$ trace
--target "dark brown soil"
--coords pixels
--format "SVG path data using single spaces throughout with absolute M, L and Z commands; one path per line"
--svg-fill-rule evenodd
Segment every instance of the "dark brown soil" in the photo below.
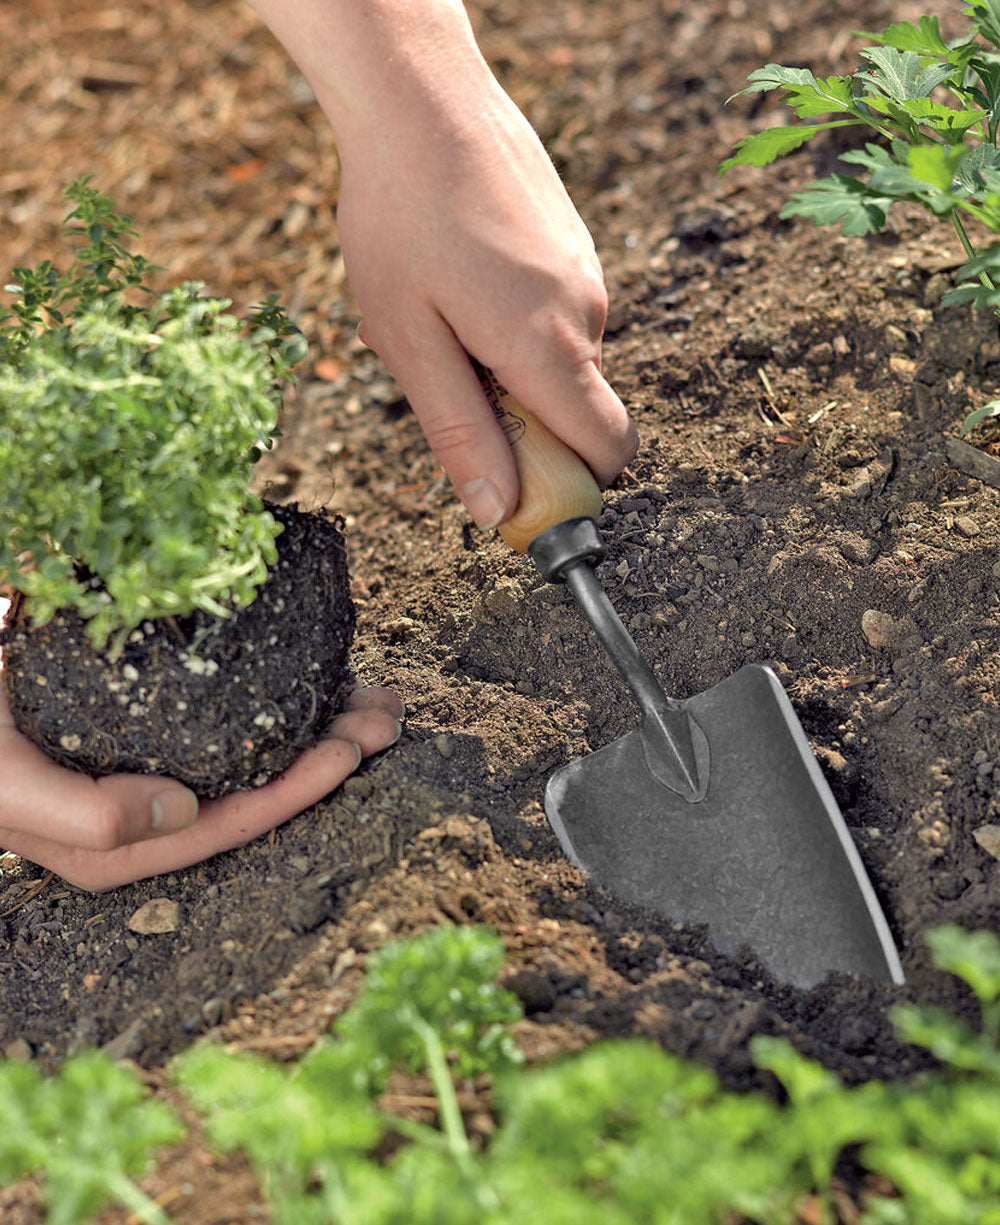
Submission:
M 17 727 L 58 762 L 95 776 L 114 773 L 158 773 L 177 778 L 205 799 L 265 784 L 316 742 L 340 708 L 351 677 L 348 659 L 355 624 L 343 537 L 332 515 L 300 512 L 295 506 L 268 506 L 283 528 L 276 542 L 278 557 L 253 603 L 224 619 L 199 611 L 189 616 L 147 622 L 131 633 L 118 656 L 92 649 L 81 616 L 68 609 L 43 626 L 30 625 L 30 600 L 18 599 L 12 607 L 11 625 L 6 635 L 4 677 Z
M 487 922 L 503 934 L 529 1017 L 517 1032 L 532 1059 L 614 1034 L 643 1034 L 716 1068 L 731 1085 L 755 1082 L 746 1044 L 755 1033 L 782 1034 L 850 1079 L 909 1076 L 922 1059 L 895 1039 L 886 1009 L 901 998 L 934 1001 L 971 1013 L 967 996 L 930 966 L 923 933 L 944 921 L 1000 930 L 1000 866 L 973 835 L 1000 818 L 994 787 L 1000 750 L 999 491 L 958 471 L 945 448 L 968 410 L 1000 391 L 996 327 L 938 305 L 962 251 L 924 216 L 902 212 L 883 236 L 853 241 L 776 216 L 787 191 L 836 164 L 829 141 L 770 170 L 715 174 L 736 139 L 778 116 L 769 99 L 723 104 L 763 62 L 806 64 L 825 74 L 855 67 L 854 32 L 921 13 L 906 0 L 706 0 L 579 0 L 470 2 L 486 54 L 543 137 L 597 239 L 612 296 L 605 364 L 643 435 L 640 456 L 606 496 L 604 585 L 669 692 L 685 697 L 758 660 L 778 671 L 837 797 L 900 946 L 908 983 L 895 991 L 841 978 L 804 992 L 777 985 L 754 963 L 717 954 L 699 931 L 629 910 L 566 862 L 539 806 L 548 774 L 569 756 L 606 743 L 633 723 L 633 705 L 562 590 L 543 585 L 527 561 L 470 529 L 385 370 L 356 343 L 334 226 L 335 168 L 329 133 L 302 83 L 238 1 L 128 5 L 45 0 L 27 32 L 13 10 L 0 13 L 0 64 L 7 82 L 0 175 L 9 221 L 0 237 L 2 266 L 47 250 L 59 215 L 57 186 L 92 169 L 135 215 L 157 261 L 248 303 L 281 284 L 310 338 L 314 362 L 263 472 L 273 494 L 344 513 L 359 620 L 354 664 L 362 681 L 394 685 L 409 703 L 407 735 L 331 798 L 268 838 L 188 871 L 93 898 L 53 881 L 32 897 L 35 869 L 2 878 L 0 1043 L 51 1061 L 95 1041 L 136 1058 L 156 1081 L 166 1057 L 208 1029 L 243 1048 L 294 1057 L 350 1002 L 372 947 L 436 923 Z M 252 1219 L 262 1195 L 240 1164 L 207 1158 L 197 1139 L 163 1161 L 147 1184 L 189 1225 Z M 128 915 L 156 895 L 181 904 L 177 932 L 133 936 Z

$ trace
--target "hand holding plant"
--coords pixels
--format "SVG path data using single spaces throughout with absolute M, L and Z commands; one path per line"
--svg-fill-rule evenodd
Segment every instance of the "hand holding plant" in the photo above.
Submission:
M 276 432 L 280 391 L 301 351 L 303 340 L 273 296 L 242 322 L 192 283 L 155 295 L 143 284 L 150 265 L 128 249 L 131 226 L 104 195 L 79 179 L 66 193 L 74 206 L 64 228 L 80 247 L 65 273 L 48 262 L 14 271 L 12 311 L 0 313 L 0 574 L 18 593 L 7 617 L 7 659 L 0 669 L 0 759 L 4 764 L 0 844 L 84 887 L 99 889 L 179 868 L 240 844 L 302 811 L 339 785 L 366 755 L 389 746 L 399 735 L 400 701 L 386 690 L 358 689 L 344 705 L 353 617 L 343 545 L 333 519 L 264 505 L 248 488 L 252 464 Z M 309 610 L 318 605 L 325 615 L 310 627 Z M 289 620 L 289 634 L 278 633 L 282 611 Z
M 352 774 L 363 758 L 387 748 L 398 736 L 403 703 L 387 688 L 358 688 L 330 726 L 327 736 L 300 756 L 288 770 L 266 786 L 200 804 L 182 784 L 154 775 L 114 775 L 93 779 L 55 764 L 14 727 L 6 697 L 0 684 L 0 759 L 4 764 L 4 790 L 0 800 L 0 847 L 22 856 L 82 888 L 99 891 L 182 868 L 245 843 L 311 807 Z

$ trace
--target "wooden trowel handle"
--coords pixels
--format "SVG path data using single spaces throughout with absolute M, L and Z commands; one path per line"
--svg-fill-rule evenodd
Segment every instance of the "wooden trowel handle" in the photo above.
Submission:
M 510 443 L 517 467 L 520 484 L 520 497 L 515 514 L 498 528 L 500 535 L 511 548 L 525 554 L 531 542 L 543 531 L 569 519 L 586 516 L 597 520 L 602 510 L 602 495 L 587 465 L 503 387 L 489 369 L 476 363 L 477 373 L 496 417 Z

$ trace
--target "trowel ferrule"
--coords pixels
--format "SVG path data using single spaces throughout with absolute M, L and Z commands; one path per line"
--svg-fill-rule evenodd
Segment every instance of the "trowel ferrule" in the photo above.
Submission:
M 648 769 L 657 781 L 690 802 L 700 801 L 707 792 L 709 763 L 707 740 L 679 702 L 667 696 L 607 597 L 592 567 L 607 553 L 595 521 L 585 517 L 565 521 L 542 532 L 529 546 L 529 554 L 544 577 L 553 582 L 565 582 L 634 696 L 642 712 L 642 735 Z

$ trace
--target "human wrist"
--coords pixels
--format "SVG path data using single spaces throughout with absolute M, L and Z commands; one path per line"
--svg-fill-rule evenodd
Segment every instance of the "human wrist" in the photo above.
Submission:
M 251 6 L 264 19 L 306 77 L 335 132 L 342 154 L 357 146 L 369 149 L 379 138 L 388 115 L 394 128 L 412 118 L 426 134 L 428 114 L 434 117 L 438 132 L 446 136 L 451 125 L 457 126 L 480 106 L 483 93 L 500 89 L 479 51 L 462 0 L 250 0 Z

